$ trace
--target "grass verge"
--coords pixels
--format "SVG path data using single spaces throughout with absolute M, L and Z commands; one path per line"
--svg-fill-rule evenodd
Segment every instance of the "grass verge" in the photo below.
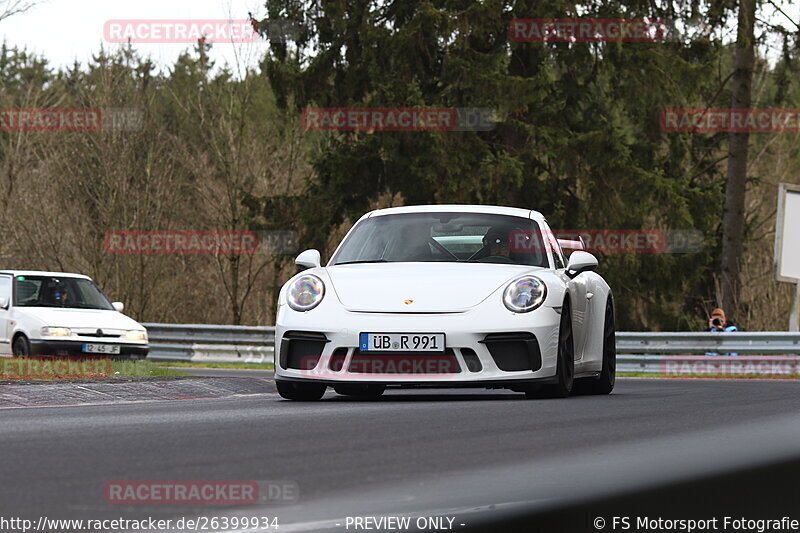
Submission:
M 617 372 L 618 377 L 654 378 L 689 379 L 779 379 L 784 380 L 788 379 L 795 380 L 800 379 L 800 375 L 796 374 L 776 374 L 772 375 L 762 374 L 672 374 L 656 373 L 634 372 Z
M 274 370 L 274 364 L 270 363 L 212 363 L 190 362 L 157 361 L 152 363 L 161 367 L 176 367 L 199 368 L 212 368 L 235 369 L 249 369 Z
M 178 371 L 165 368 L 155 362 L 146 360 L 132 361 L 121 361 L 117 360 L 112 362 L 111 377 L 149 377 L 172 376 L 185 376 L 189 374 Z
M 186 376 L 186 373 L 161 367 L 151 361 L 143 360 L 136 361 L 128 360 L 114 360 L 107 358 L 50 357 L 14 357 L 10 358 L 0 358 L 0 381 L 12 383 L 17 382 L 30 382 L 75 381 L 101 379 L 114 379 L 177 376 Z

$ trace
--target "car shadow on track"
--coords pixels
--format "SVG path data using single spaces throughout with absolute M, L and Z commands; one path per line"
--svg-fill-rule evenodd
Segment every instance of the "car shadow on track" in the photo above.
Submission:
M 453 393 L 443 392 L 399 392 L 391 391 L 377 398 L 364 398 L 355 396 L 331 395 L 325 395 L 324 401 L 371 403 L 404 402 L 443 401 L 494 401 L 525 400 L 525 395 L 521 393 L 507 392 L 489 392 L 485 393 L 475 392 L 457 392 Z

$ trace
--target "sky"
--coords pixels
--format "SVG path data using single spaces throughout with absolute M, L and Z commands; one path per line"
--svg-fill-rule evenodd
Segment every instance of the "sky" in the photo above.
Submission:
M 104 38 L 104 25 L 107 21 L 117 19 L 246 19 L 249 11 L 258 16 L 264 15 L 264 0 L 41 0 L 27 12 L 15 15 L 0 22 L 0 40 L 4 40 L 7 45 L 24 47 L 45 57 L 53 67 L 72 65 L 75 60 L 84 65 L 101 47 L 113 49 L 122 45 L 107 43 Z M 269 45 L 263 40 L 257 43 L 245 44 L 218 43 L 212 49 L 212 56 L 218 67 L 227 62 L 235 72 L 237 65 L 255 66 Z M 182 51 L 192 48 L 190 44 L 138 44 L 134 47 L 145 55 L 150 55 L 156 64 L 162 68 L 171 66 Z M 0 0 L 1 5 L 8 0 Z
M 23 47 L 45 57 L 53 67 L 71 66 L 75 60 L 85 66 L 92 54 L 99 52 L 101 46 L 112 49 L 122 45 L 107 43 L 104 38 L 104 25 L 108 20 L 119 19 L 245 19 L 250 11 L 260 18 L 264 13 L 264 0 L 38 0 L 37 6 L 24 13 L 15 15 L 0 22 L 0 38 L 9 45 Z M 234 73 L 242 72 L 246 66 L 255 67 L 269 45 L 265 40 L 256 43 L 244 44 L 219 43 L 215 45 L 211 54 L 218 68 L 228 63 Z M 134 47 L 145 55 L 149 55 L 161 70 L 168 69 L 182 51 L 192 48 L 190 44 L 163 44 L 138 44 Z M 800 22 L 800 3 L 795 0 L 777 1 L 796 22 Z M 783 16 L 768 7 L 763 13 L 771 22 L 789 25 Z M 774 57 L 778 54 L 773 41 L 769 55 Z M 736 36 L 731 27 L 728 35 Z M 1 6 L 10 0 L 0 0 Z

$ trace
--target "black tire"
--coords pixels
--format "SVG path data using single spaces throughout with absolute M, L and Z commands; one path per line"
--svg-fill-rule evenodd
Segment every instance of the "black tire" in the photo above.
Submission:
M 366 398 L 375 398 L 379 397 L 384 393 L 386 386 L 382 384 L 343 384 L 339 385 L 335 385 L 334 389 L 337 394 L 347 396 L 352 396 Z
M 603 358 L 601 372 L 599 377 L 580 380 L 580 390 L 582 394 L 599 395 L 611 393 L 615 386 L 616 368 L 616 348 L 613 301 L 609 295 L 605 312 L 603 334 Z
M 322 398 L 327 388 L 325 384 L 309 383 L 303 383 L 283 381 L 276 381 L 278 393 L 285 399 L 300 401 L 316 401 Z
M 14 340 L 12 350 L 13 355 L 19 357 L 25 357 L 30 355 L 30 345 L 28 339 L 23 335 L 18 335 Z
M 567 299 L 562 308 L 559 330 L 558 353 L 556 375 L 556 383 L 540 385 L 536 388 L 526 391 L 526 397 L 530 399 L 547 398 L 566 398 L 571 394 L 574 382 L 574 340 L 571 319 L 571 305 Z

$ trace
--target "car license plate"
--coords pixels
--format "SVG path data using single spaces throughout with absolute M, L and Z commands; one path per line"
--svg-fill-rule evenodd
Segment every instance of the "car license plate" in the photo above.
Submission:
M 84 344 L 82 347 L 82 351 L 85 353 L 110 354 L 120 354 L 120 345 L 90 344 Z
M 360 333 L 359 348 L 362 352 L 368 351 L 371 352 L 393 352 L 397 351 L 420 352 L 443 352 L 445 348 L 445 335 L 440 333 L 433 334 L 425 333 Z

